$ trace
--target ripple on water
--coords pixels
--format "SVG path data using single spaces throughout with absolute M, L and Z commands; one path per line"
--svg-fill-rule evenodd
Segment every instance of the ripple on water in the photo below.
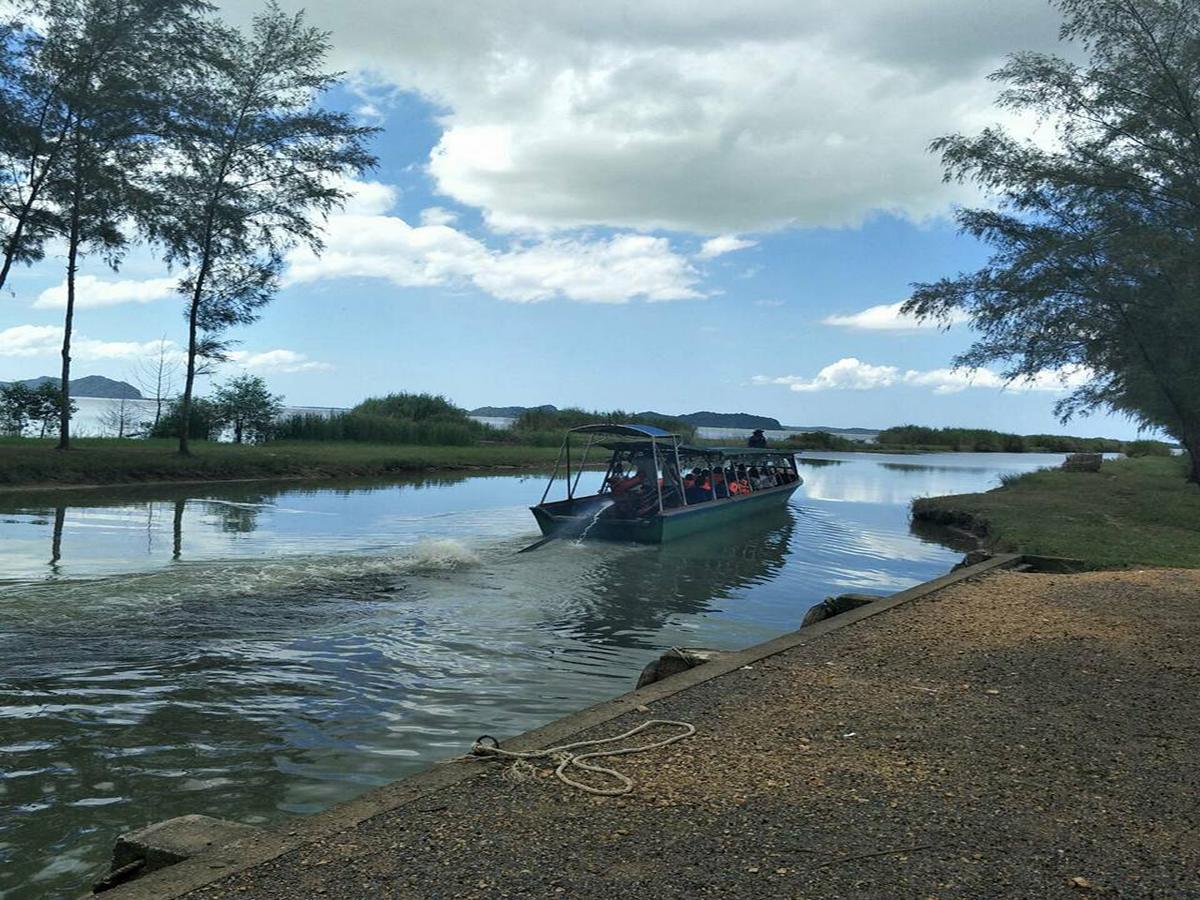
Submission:
M 740 648 L 796 626 L 812 602 L 848 589 L 890 590 L 942 573 L 955 555 L 908 532 L 906 498 L 920 493 L 987 488 L 1005 463 L 980 471 L 887 470 L 868 460 L 814 469 L 813 491 L 747 525 L 662 547 L 554 542 L 533 554 L 515 555 L 534 538 L 526 506 L 541 490 L 524 476 L 323 488 L 256 485 L 90 494 L 81 507 L 0 510 L 0 543 L 8 579 L 0 583 L 0 794 L 11 814 L 0 819 L 0 896 L 17 888 L 28 896 L 75 896 L 103 866 L 114 835 L 146 821 L 196 811 L 248 822 L 271 822 L 320 809 L 466 749 L 479 733 L 513 734 L 625 690 L 644 663 L 671 644 Z

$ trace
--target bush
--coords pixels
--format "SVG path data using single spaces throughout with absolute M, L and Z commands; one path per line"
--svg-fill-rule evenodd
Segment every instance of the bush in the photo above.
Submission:
M 351 410 L 351 414 L 361 414 L 417 422 L 436 420 L 463 422 L 471 421 L 466 411 L 455 406 L 443 396 L 428 394 L 394 393 L 383 397 L 366 399 Z
M 314 414 L 298 414 L 277 422 L 274 431 L 275 438 L 281 440 L 349 441 L 422 446 L 469 446 L 486 439 L 499 439 L 502 433 L 469 417 L 468 413 L 440 395 L 398 393 L 376 398 L 368 398 L 348 412 L 325 416 Z
M 789 447 L 804 450 L 849 451 L 862 450 L 862 445 L 854 440 L 822 431 L 808 432 L 789 435 L 786 442 Z
M 463 422 L 435 420 L 417 421 L 399 419 L 388 416 L 364 414 L 353 411 L 326 416 L 311 414 L 297 414 L 276 422 L 274 433 L 275 440 L 347 441 L 424 446 L 469 446 L 494 435 L 494 429 L 468 419 Z
M 1124 452 L 1128 457 L 1167 457 L 1174 455 L 1171 446 L 1161 441 L 1149 440 L 1136 440 L 1125 443 Z
M 1048 435 L 1021 435 L 985 429 L 939 428 L 906 425 L 887 429 L 879 433 L 877 440 L 879 445 L 934 450 L 949 450 L 965 452 L 1044 452 L 1059 453 L 1082 452 L 1121 452 L 1123 444 L 1114 439 Z
M 188 438 L 196 440 L 212 440 L 219 437 L 225 426 L 225 422 L 217 404 L 203 397 L 194 397 L 190 408 Z M 173 401 L 150 433 L 151 438 L 176 438 L 180 436 L 180 424 L 182 417 L 182 398 Z

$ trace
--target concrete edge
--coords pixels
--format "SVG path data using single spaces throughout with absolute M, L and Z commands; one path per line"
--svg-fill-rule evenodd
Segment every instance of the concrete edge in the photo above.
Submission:
M 104 892 L 106 900 L 170 900 L 287 853 L 328 834 L 339 832 L 494 769 L 493 760 L 468 758 L 434 763 L 431 768 L 383 786 L 317 814 L 310 815 L 259 836 L 240 840 Z M 858 608 L 739 651 L 729 652 L 714 660 L 504 740 L 503 747 L 514 749 L 534 749 L 559 743 L 576 734 L 739 669 L 819 639 L 823 635 L 993 571 L 1015 567 L 1023 562 L 1024 555 L 1010 552 L 917 585 Z

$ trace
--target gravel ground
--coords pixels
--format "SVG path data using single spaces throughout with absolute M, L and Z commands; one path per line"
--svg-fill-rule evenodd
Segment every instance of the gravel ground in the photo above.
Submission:
M 594 798 L 546 776 L 517 781 L 504 777 L 503 767 L 188 895 L 193 900 L 224 898 L 694 897 L 929 898 L 964 897 L 1200 897 L 1200 570 L 1153 570 L 1065 576 L 1003 572 L 947 589 L 654 704 L 650 716 L 694 722 L 698 735 L 664 749 L 617 760 L 637 784 L 624 798 Z M 640 712 L 599 728 L 594 736 L 616 734 L 648 717 Z

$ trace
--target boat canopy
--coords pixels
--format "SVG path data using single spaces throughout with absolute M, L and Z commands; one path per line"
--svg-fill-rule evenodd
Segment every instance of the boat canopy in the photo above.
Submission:
M 590 424 L 568 429 L 572 433 L 601 434 L 609 434 L 639 438 L 674 438 L 678 436 L 658 427 L 642 424 L 623 424 L 608 423 L 604 424 Z

